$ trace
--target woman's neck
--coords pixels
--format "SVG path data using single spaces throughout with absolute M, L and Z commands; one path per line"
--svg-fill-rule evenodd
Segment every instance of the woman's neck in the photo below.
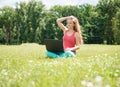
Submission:
M 75 30 L 71 29 L 69 29 L 68 28 L 69 32 L 73 32 Z
M 74 33 L 74 30 L 72 29 L 68 29 L 67 35 L 70 36 Z

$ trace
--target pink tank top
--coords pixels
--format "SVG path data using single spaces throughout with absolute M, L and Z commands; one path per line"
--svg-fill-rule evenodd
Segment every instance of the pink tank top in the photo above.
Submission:
M 67 29 L 64 33 L 63 39 L 63 43 L 64 51 L 68 48 L 70 48 L 74 47 L 76 43 L 75 38 L 75 31 L 71 34 L 73 35 L 68 36 L 67 34 L 68 30 Z

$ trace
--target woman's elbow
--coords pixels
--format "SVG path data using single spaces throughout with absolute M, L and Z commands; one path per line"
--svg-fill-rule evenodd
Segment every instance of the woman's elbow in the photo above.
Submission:
M 56 22 L 59 23 L 60 21 L 61 20 L 57 19 Z

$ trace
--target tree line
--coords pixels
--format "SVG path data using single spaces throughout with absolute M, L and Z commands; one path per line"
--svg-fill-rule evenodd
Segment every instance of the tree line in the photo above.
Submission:
M 84 43 L 91 44 L 120 44 L 120 0 L 100 0 L 98 4 L 95 6 L 89 5 L 91 4 L 87 4 L 76 6 L 61 6 L 57 5 L 49 9 L 49 10 L 45 8 L 45 5 L 40 1 L 38 1 L 32 0 L 28 2 L 24 2 L 16 3 L 16 7 L 15 8 L 7 6 L 0 8 L 0 43 L 3 44 L 18 44 L 30 42 L 30 43 L 33 42 L 37 43 L 42 44 L 44 43 L 44 39 L 62 39 L 63 32 L 60 30 L 56 23 L 56 19 L 61 17 L 73 15 L 77 17 L 79 20 L 83 37 Z M 66 25 L 66 22 L 63 23 Z

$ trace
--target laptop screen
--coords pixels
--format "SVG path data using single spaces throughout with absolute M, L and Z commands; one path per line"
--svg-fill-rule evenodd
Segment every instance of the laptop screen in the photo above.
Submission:
M 63 45 L 63 41 L 61 40 L 48 39 L 45 39 L 45 43 L 46 47 L 47 50 L 53 52 L 64 52 Z

